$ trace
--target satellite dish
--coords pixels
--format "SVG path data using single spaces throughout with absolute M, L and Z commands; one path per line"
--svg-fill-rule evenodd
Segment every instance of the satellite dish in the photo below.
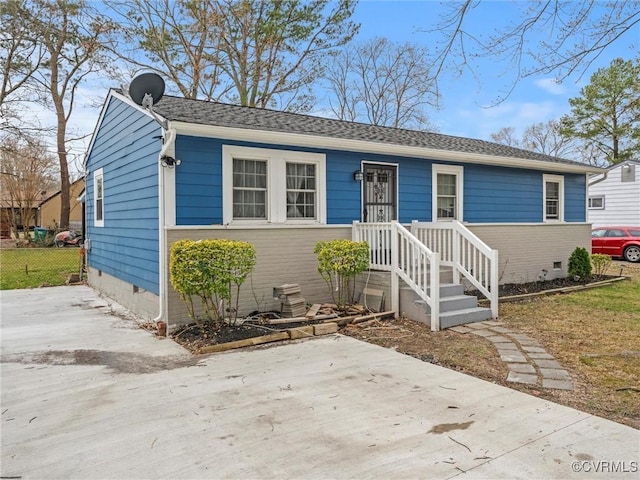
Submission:
M 154 73 L 144 73 L 134 78 L 131 82 L 128 89 L 129 95 L 135 103 L 149 109 L 158 102 L 163 96 L 165 88 L 165 83 L 161 76 Z

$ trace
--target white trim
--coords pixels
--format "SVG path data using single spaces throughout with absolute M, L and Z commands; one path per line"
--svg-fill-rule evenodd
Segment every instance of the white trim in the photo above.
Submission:
M 553 223 L 564 222 L 564 209 L 565 205 L 564 184 L 564 176 L 560 175 L 543 174 L 543 193 L 542 197 L 543 213 L 543 222 Z M 559 196 L 558 215 L 558 219 L 547 219 L 546 215 L 546 186 L 547 182 L 555 183 L 559 183 Z
M 572 173 L 602 173 L 602 169 L 586 165 L 576 165 L 526 159 L 430 148 L 400 145 L 362 140 L 343 139 L 334 137 L 230 127 L 195 124 L 173 121 L 173 126 L 180 134 L 261 143 L 324 149 L 335 149 L 356 152 L 382 154 L 415 158 L 433 159 L 466 163 L 500 166 Z
M 335 149 L 366 153 L 383 154 L 415 158 L 434 159 L 475 164 L 491 165 L 558 172 L 602 174 L 604 169 L 587 165 L 576 165 L 502 156 L 401 145 L 361 140 L 343 139 L 327 136 L 257 130 L 245 128 L 216 126 L 173 121 L 172 126 L 176 129 L 178 134 L 262 143 L 313 148 Z M 115 97 L 148 116 L 154 118 L 150 113 L 127 97 L 112 89 L 107 97 L 88 148 L 85 163 L 92 149 L 96 134 L 105 112 L 110 98 Z M 162 116 L 156 113 L 159 119 L 164 120 Z
M 437 164 L 432 164 L 432 222 L 442 221 L 457 220 L 463 223 L 464 211 L 463 207 L 464 203 L 464 168 L 460 166 Z M 437 215 L 437 176 L 439 173 L 446 174 L 451 174 L 456 176 L 456 207 L 455 218 L 451 219 L 439 219 Z
M 104 227 L 104 218 L 105 192 L 104 175 L 103 168 L 100 168 L 93 172 L 93 224 L 94 227 Z M 100 212 L 101 213 L 100 220 L 97 219 L 98 215 L 97 214 L 98 210 L 97 203 L 97 188 L 98 180 L 100 181 L 101 185 L 102 196 L 101 200 L 102 200 Z
M 97 135 L 97 133 L 107 111 L 111 98 L 115 98 L 132 107 L 156 121 L 157 121 L 149 111 L 136 104 L 135 102 L 125 95 L 119 93 L 113 89 L 110 89 L 108 93 L 93 131 L 90 142 L 86 151 L 84 160 L 83 161 L 83 165 L 86 170 L 87 163 L 89 156 L 92 151 Z M 164 118 L 156 114 L 160 119 L 164 120 Z
M 605 196 L 604 194 L 600 194 L 598 195 L 593 195 L 588 197 L 588 209 L 591 210 L 604 210 L 605 208 Z M 601 205 L 600 207 L 596 207 L 591 205 L 591 201 L 596 199 L 600 199 L 601 201 Z
M 230 225 L 195 225 L 173 226 L 167 226 L 165 230 L 170 231 L 209 230 L 269 230 L 298 228 L 303 229 L 351 228 L 354 224 L 326 224 L 322 225 L 318 224 L 312 225 L 306 224 L 302 225 L 280 224 L 273 224 L 245 225 L 232 224 Z M 529 226 L 542 227 L 556 227 L 562 225 L 566 226 L 587 225 L 592 225 L 588 222 L 566 222 L 562 224 L 557 223 L 527 222 L 522 223 L 464 223 L 464 227 L 525 227 Z M 406 222 L 401 224 L 406 227 L 412 224 Z
M 223 145 L 222 150 L 223 224 L 252 225 L 283 224 L 291 225 L 326 224 L 326 156 L 322 154 L 272 149 Z M 244 159 L 267 161 L 267 205 L 266 220 L 233 220 L 233 157 L 240 157 Z M 286 166 L 287 162 L 314 164 L 316 168 L 316 219 L 287 219 L 286 208 Z

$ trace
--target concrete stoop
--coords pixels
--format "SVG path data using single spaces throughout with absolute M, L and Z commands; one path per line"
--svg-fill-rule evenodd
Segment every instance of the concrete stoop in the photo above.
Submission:
M 478 307 L 478 301 L 477 297 L 464 294 L 464 289 L 461 284 L 445 283 L 440 285 L 440 328 L 443 329 L 465 324 L 484 321 L 492 318 L 491 308 Z M 430 324 L 430 308 L 409 286 L 405 286 L 400 289 L 400 310 L 403 315 L 414 320 Z

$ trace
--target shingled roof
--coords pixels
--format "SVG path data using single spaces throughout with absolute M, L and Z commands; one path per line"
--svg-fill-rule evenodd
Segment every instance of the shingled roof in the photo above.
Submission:
M 356 140 L 402 146 L 425 148 L 438 150 L 495 156 L 546 162 L 561 163 L 589 168 L 589 166 L 578 162 L 542 154 L 482 140 L 421 131 L 393 128 L 293 113 L 225 104 L 210 101 L 186 99 L 172 96 L 164 96 L 154 107 L 154 111 L 169 121 L 173 121 L 205 125 L 318 136 L 351 140 Z

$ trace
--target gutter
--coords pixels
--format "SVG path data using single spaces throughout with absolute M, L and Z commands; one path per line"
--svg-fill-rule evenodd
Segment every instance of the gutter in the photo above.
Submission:
M 601 173 L 602 177 L 592 182 L 588 182 L 588 187 L 590 187 L 599 183 L 607 179 L 608 177 L 609 170 L 604 171 L 606 172 Z

